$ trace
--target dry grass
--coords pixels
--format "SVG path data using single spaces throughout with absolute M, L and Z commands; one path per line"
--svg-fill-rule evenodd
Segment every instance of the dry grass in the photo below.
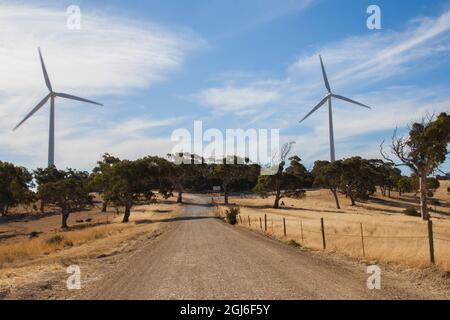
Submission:
M 243 226 L 262 231 L 265 227 L 264 216 L 267 215 L 267 233 L 284 240 L 294 240 L 303 246 L 319 250 L 323 248 L 320 217 L 324 219 L 326 244 L 327 250 L 343 253 L 349 256 L 359 258 L 363 258 L 363 249 L 361 233 L 361 223 L 363 228 L 365 259 L 422 268 L 429 266 L 429 248 L 427 232 L 427 225 L 421 218 L 405 216 L 401 213 L 404 208 L 413 205 L 407 198 L 395 199 L 379 198 L 354 207 L 350 206 L 347 199 L 341 197 L 341 210 L 336 209 L 331 194 L 326 190 L 307 192 L 307 198 L 298 200 L 292 199 L 283 199 L 284 207 L 280 209 L 272 209 L 273 199 L 245 198 L 233 198 L 233 202 L 241 207 L 241 214 L 238 222 Z M 446 271 L 450 271 L 450 221 L 444 213 L 450 212 L 449 205 L 449 197 L 445 190 L 449 182 L 445 181 L 436 194 L 444 202 L 442 207 L 436 208 L 441 214 L 434 214 L 433 224 L 436 264 Z M 284 236 L 283 217 L 286 223 L 286 237 Z M 250 217 L 250 227 L 248 221 Z
M 108 225 L 97 226 L 76 231 L 60 232 L 28 240 L 24 240 L 9 244 L 4 245 L 0 247 L 0 267 L 19 261 L 34 259 L 43 255 L 48 255 L 57 251 L 86 243 L 90 241 L 103 238 L 123 231 L 126 226 L 116 223 Z
M 160 233 L 165 223 L 169 222 L 180 213 L 181 206 L 175 203 L 174 198 L 162 203 L 134 207 L 128 224 L 121 224 L 122 215 L 115 215 L 110 211 L 106 224 L 105 213 L 100 213 L 100 209 L 91 211 L 74 214 L 73 221 L 81 216 L 93 218 L 93 224 L 79 224 L 67 231 L 62 231 L 58 228 L 60 221 L 59 215 L 51 216 L 40 219 L 33 219 L 25 222 L 21 219 L 15 222 L 9 220 L 8 225 L 12 231 L 21 230 L 20 234 L 6 239 L 0 242 L 0 297 L 5 296 L 32 298 L 40 297 L 53 298 L 66 295 L 67 291 L 64 285 L 67 276 L 66 267 L 72 264 L 79 264 L 82 268 L 83 275 L 90 275 L 84 280 L 88 282 L 91 276 L 94 280 L 97 273 L 104 269 L 104 260 L 98 258 L 109 257 L 118 262 L 127 251 L 136 249 L 145 239 L 153 237 Z M 22 235 L 25 227 L 29 230 L 40 230 L 41 234 L 36 238 L 30 239 Z M 44 293 L 49 285 L 52 289 L 47 291 L 48 297 Z
M 27 263 L 34 262 L 33 260 L 48 260 L 56 256 L 63 256 L 66 252 L 73 256 L 87 255 L 91 252 L 97 251 L 98 247 L 103 248 L 102 244 L 99 240 L 103 239 L 106 240 L 112 239 L 109 244 L 103 249 L 114 248 L 114 235 L 120 241 L 127 240 L 140 234 L 154 230 L 158 227 L 158 223 L 172 217 L 178 213 L 179 206 L 170 202 L 136 207 L 133 211 L 128 224 L 121 224 L 122 215 L 111 217 L 107 223 L 99 224 L 83 225 L 64 231 L 57 229 L 53 229 L 38 235 L 38 237 L 30 239 L 23 237 L 15 237 L 3 242 L 0 246 L 0 268 L 7 267 L 23 262 Z M 27 227 L 34 230 L 39 228 L 41 221 L 36 221 L 33 226 L 33 222 L 29 222 Z M 59 223 L 59 216 L 55 216 L 55 223 Z

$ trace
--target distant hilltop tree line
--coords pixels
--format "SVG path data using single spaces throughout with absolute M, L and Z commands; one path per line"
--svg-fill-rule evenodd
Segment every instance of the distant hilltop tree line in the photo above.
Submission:
M 285 196 L 303 194 L 294 192 L 312 187 L 329 189 L 333 195 L 338 209 L 340 208 L 338 193 L 344 194 L 353 205 L 358 201 L 365 201 L 379 189 L 383 196 L 390 196 L 392 189 L 400 193 L 415 192 L 420 194 L 422 218 L 428 219 L 427 198 L 431 197 L 433 191 L 439 187 L 439 180 L 429 177 L 445 160 L 448 153 L 447 147 L 450 135 L 450 116 L 443 113 L 435 118 L 430 117 L 420 123 L 413 124 L 407 137 L 398 138 L 394 133 L 391 146 L 391 155 L 381 150 L 384 159 L 364 159 L 358 156 L 332 162 L 326 161 L 316 161 L 310 172 L 301 162 L 300 156 L 288 156 L 291 150 L 292 143 L 285 144 L 281 151 L 281 159 L 275 175 L 260 175 L 261 167 L 247 159 L 241 159 L 235 156 L 218 163 L 207 163 L 200 157 L 189 153 L 169 155 L 165 158 L 154 156 L 149 156 L 134 160 L 122 160 L 106 152 L 91 173 L 71 169 L 61 170 L 54 166 L 29 172 L 26 168 L 0 161 L 0 215 L 7 215 L 9 208 L 20 205 L 30 205 L 40 201 L 42 211 L 47 204 L 60 208 L 63 228 L 68 228 L 67 221 L 70 213 L 91 206 L 93 202 L 92 193 L 99 193 L 103 202 L 102 212 L 110 205 L 124 208 L 123 222 L 128 223 L 132 207 L 136 204 L 155 200 L 156 192 L 166 198 L 176 194 L 178 202 L 183 202 L 183 193 L 187 191 L 196 192 L 211 191 L 213 186 L 220 186 L 227 205 L 230 192 L 242 192 L 251 191 L 263 197 L 274 195 L 274 208 L 279 208 L 281 199 Z M 412 176 L 403 176 L 398 168 L 401 164 L 411 168 Z M 173 160 L 180 157 L 184 160 L 179 164 Z M 392 154 L 397 158 L 391 159 Z M 396 164 L 395 159 L 401 160 Z

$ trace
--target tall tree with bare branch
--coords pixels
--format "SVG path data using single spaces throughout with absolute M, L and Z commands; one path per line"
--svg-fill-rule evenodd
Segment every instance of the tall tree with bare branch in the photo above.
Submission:
M 413 173 L 419 177 L 420 205 L 421 215 L 424 220 L 429 220 L 427 201 L 427 177 L 434 172 L 438 170 L 440 165 L 445 161 L 449 152 L 447 148 L 450 141 L 450 116 L 445 113 L 441 113 L 438 117 L 430 116 L 423 118 L 421 122 L 415 123 L 411 126 L 408 137 L 399 137 L 395 129 L 390 148 L 392 153 L 400 162 L 396 163 L 390 156 L 383 151 L 383 142 L 381 145 L 380 152 L 385 159 L 397 166 L 407 166 Z
M 284 171 L 284 168 L 286 164 L 286 160 L 291 151 L 292 145 L 296 142 L 292 141 L 282 145 L 279 156 L 278 154 L 274 155 L 272 162 L 277 167 L 277 171 L 272 175 L 263 175 L 258 178 L 258 182 L 254 189 L 255 192 L 262 196 L 266 196 L 268 191 L 274 192 L 275 197 L 274 201 L 273 208 L 279 208 L 280 202 L 283 196 L 281 192 L 286 175 Z

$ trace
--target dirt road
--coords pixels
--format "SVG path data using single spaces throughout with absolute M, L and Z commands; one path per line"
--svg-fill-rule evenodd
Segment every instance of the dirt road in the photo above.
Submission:
M 309 252 L 298 250 L 282 243 L 252 232 L 228 225 L 213 216 L 213 209 L 209 204 L 209 198 L 198 196 L 191 196 L 183 214 L 169 231 L 162 235 L 157 242 L 142 248 L 127 260 L 120 269 L 100 281 L 83 294 L 82 298 L 97 299 L 393 299 L 430 298 L 429 294 L 410 285 L 402 280 L 382 275 L 382 290 L 368 290 L 366 286 L 367 276 L 364 266 L 345 263 Z

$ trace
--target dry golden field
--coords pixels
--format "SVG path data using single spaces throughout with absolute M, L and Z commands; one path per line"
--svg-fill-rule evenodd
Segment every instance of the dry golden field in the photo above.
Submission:
M 69 222 L 70 228 L 66 231 L 60 230 L 60 214 L 50 214 L 44 217 L 38 216 L 24 216 L 0 224 L 0 295 L 5 288 L 16 287 L 38 281 L 44 275 L 60 273 L 65 274 L 65 267 L 73 262 L 87 264 L 92 263 L 100 257 L 113 255 L 120 252 L 141 236 L 149 236 L 159 232 L 163 224 L 170 221 L 180 213 L 181 205 L 175 203 L 173 198 L 155 204 L 143 205 L 134 207 L 128 224 L 121 223 L 123 214 L 117 215 L 114 208 L 108 209 L 107 213 L 100 212 L 100 208 L 95 208 L 89 211 L 78 212 L 72 213 Z M 37 237 L 33 238 L 29 237 L 30 232 L 38 232 Z M 84 219 L 84 223 L 77 222 Z M 85 221 L 91 219 L 90 223 Z
M 326 251 L 343 253 L 348 256 L 386 263 L 394 263 L 407 266 L 423 268 L 430 265 L 427 225 L 421 218 L 406 216 L 402 212 L 405 208 L 413 206 L 418 207 L 414 195 L 410 194 L 399 197 L 397 193 L 392 193 L 392 198 L 378 196 L 364 203 L 359 203 L 355 206 L 350 206 L 350 201 L 343 196 L 340 196 L 341 210 L 336 209 L 334 200 L 328 190 L 307 191 L 307 196 L 302 199 L 283 198 L 283 207 L 279 209 L 272 209 L 273 198 L 263 199 L 255 197 L 233 197 L 230 201 L 240 207 L 240 217 L 237 221 L 241 226 L 258 230 L 264 232 L 265 226 L 264 218 L 267 217 L 267 233 L 286 241 L 293 240 L 304 247 L 323 250 L 323 243 L 321 231 L 321 217 L 324 221 Z M 441 181 L 441 187 L 436 193 L 435 197 L 441 201 L 439 206 L 432 205 L 433 228 L 436 265 L 446 271 L 450 271 L 450 196 L 447 192 L 450 181 Z M 284 236 L 283 217 L 286 225 L 286 236 Z M 219 210 L 223 212 L 226 208 L 220 206 Z

